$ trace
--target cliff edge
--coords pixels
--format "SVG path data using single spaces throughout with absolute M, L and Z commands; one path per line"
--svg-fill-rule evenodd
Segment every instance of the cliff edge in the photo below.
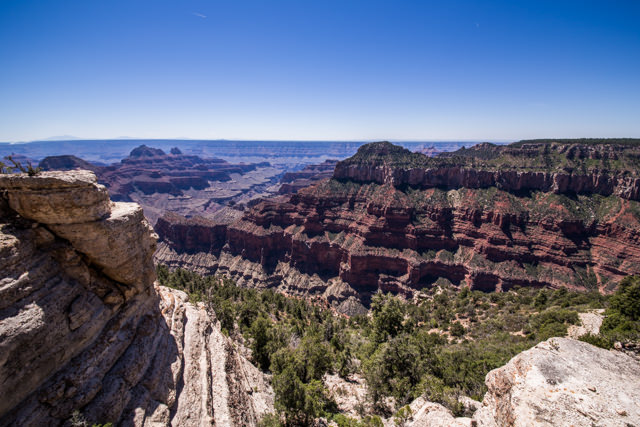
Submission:
M 261 415 L 272 410 L 273 398 L 271 389 L 263 375 L 241 355 L 230 340 L 223 335 L 213 313 L 188 302 L 186 294 L 168 288 L 154 287 L 155 273 L 152 260 L 157 238 L 136 203 L 112 203 L 105 188 L 97 184 L 94 173 L 86 171 L 45 172 L 33 177 L 24 174 L 0 176 L 0 393 L 0 426 L 62 425 L 74 415 L 92 423 L 112 422 L 121 425 L 256 425 Z

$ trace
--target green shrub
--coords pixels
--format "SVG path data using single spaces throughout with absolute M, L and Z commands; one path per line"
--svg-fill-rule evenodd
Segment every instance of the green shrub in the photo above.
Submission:
M 378 293 L 372 298 L 371 307 L 373 339 L 378 343 L 380 343 L 396 336 L 403 330 L 404 312 L 402 303 L 397 297 L 387 294 Z
M 598 334 L 599 335 L 587 334 L 580 337 L 579 338 L 580 341 L 586 342 L 595 346 L 606 349 L 610 349 L 613 348 L 613 341 L 605 336 Z
M 271 413 L 263 416 L 259 422 L 259 424 L 258 422 L 259 427 L 282 427 L 283 425 L 278 415 Z
M 542 341 L 555 336 L 565 336 L 567 333 L 567 325 L 577 324 L 579 321 L 578 313 L 574 310 L 556 307 L 552 307 L 532 317 L 530 321 L 530 325 L 538 340 Z
M 623 279 L 619 284 L 616 293 L 611 297 L 609 305 L 609 313 L 618 313 L 622 316 L 632 321 L 636 321 L 640 320 L 640 276 L 630 276 Z
M 450 332 L 452 336 L 456 337 L 460 337 L 464 335 L 466 331 L 463 325 L 459 322 L 455 322 L 451 324 L 450 328 Z

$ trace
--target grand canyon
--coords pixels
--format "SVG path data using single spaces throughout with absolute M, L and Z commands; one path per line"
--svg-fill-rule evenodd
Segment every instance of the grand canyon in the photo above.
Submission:
M 592 307 L 616 307 L 620 290 L 635 289 L 625 277 L 640 274 L 640 145 L 637 140 L 577 140 L 569 141 L 524 141 L 508 145 L 483 144 L 427 155 L 386 142 L 363 144 L 352 157 L 290 169 L 268 163 L 235 163 L 140 145 L 113 166 L 98 165 L 68 154 L 42 159 L 39 172 L 0 174 L 0 242 L 2 279 L 0 317 L 2 401 L 0 425 L 94 425 L 108 422 L 120 425 L 266 425 L 285 416 L 291 424 L 369 425 L 458 426 L 630 424 L 638 420 L 640 365 L 636 340 L 598 333 L 616 316 L 634 316 Z M 445 367 L 459 350 L 504 342 L 506 351 L 496 358 L 485 350 L 459 362 L 458 370 L 475 358 L 490 357 L 470 376 L 485 378 L 480 384 L 469 380 L 437 394 L 433 385 L 399 385 L 392 373 L 391 388 L 375 383 L 381 374 L 373 366 L 398 363 L 377 359 L 405 339 L 434 341 L 417 354 Z M 320 350 L 336 356 L 320 377 L 324 397 L 334 403 L 331 412 L 283 406 L 283 372 L 277 354 Z M 308 331 L 295 332 L 283 343 L 273 335 L 295 315 L 324 327 L 324 341 Z M 405 310 L 395 330 L 377 319 L 393 307 Z M 451 375 L 419 365 L 423 376 L 453 385 Z M 266 305 L 256 314 L 245 314 L 256 295 Z M 339 323 L 352 335 L 340 345 L 335 330 Z M 498 321 L 501 332 L 486 333 L 484 324 Z M 298 402 L 311 402 L 306 382 Z M 226 302 L 209 291 L 235 296 Z M 260 339 L 259 324 L 271 333 Z M 363 339 L 375 352 L 359 346 Z
M 640 1 L 307 1 L 123 0 L 97 1 L 20 0 L 0 3 L 0 427 L 640 427 L 640 38 Z

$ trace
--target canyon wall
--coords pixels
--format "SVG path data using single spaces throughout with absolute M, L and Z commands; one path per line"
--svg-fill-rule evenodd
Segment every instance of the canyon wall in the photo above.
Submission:
M 456 166 L 436 168 L 417 168 L 399 169 L 386 166 L 377 166 L 341 163 L 335 169 L 334 178 L 363 183 L 374 182 L 380 184 L 390 183 L 395 186 L 408 186 L 424 188 L 431 188 L 435 187 L 452 189 L 461 188 L 470 188 L 474 189 L 496 187 L 502 190 L 512 192 L 540 191 L 561 194 L 573 193 L 578 194 L 597 194 L 607 196 L 613 194 L 625 199 L 640 200 L 640 178 L 629 177 L 622 174 L 598 173 L 589 174 L 571 173 L 539 172 L 479 170 Z
M 551 144 L 527 144 L 514 146 L 497 146 L 486 143 L 451 153 L 444 153 L 433 159 L 384 142 L 363 146 L 356 155 L 336 165 L 333 177 L 339 180 L 348 180 L 361 183 L 391 184 L 397 187 L 410 186 L 415 188 L 476 189 L 496 187 L 503 191 L 524 193 L 533 191 L 550 192 L 558 194 L 597 194 L 605 196 L 614 195 L 631 200 L 640 200 L 640 179 L 638 168 L 640 164 L 640 148 L 610 145 L 590 146 Z
M 0 396 L 0 425 L 40 426 L 67 424 L 71 418 L 86 420 L 89 424 L 112 422 L 119 425 L 151 426 L 166 425 L 256 425 L 262 413 L 273 411 L 273 394 L 265 378 L 221 332 L 215 314 L 188 302 L 186 293 L 154 286 L 155 270 L 152 261 L 157 237 L 143 216 L 141 208 L 133 203 L 111 202 L 104 187 L 96 184 L 96 177 L 88 171 L 46 172 L 34 177 L 23 175 L 0 175 Z
M 401 156 L 420 156 L 431 161 L 451 162 L 414 154 L 385 142 L 361 147 L 370 157 L 357 155 L 337 165 L 332 179 L 302 189 L 296 194 L 267 199 L 248 209 L 236 220 L 199 225 L 201 235 L 215 235 L 215 243 L 210 239 L 202 244 L 187 237 L 190 219 L 179 220 L 169 216 L 159 222 L 160 245 L 155 259 L 172 267 L 189 267 L 205 273 L 223 273 L 235 278 L 241 286 L 276 287 L 287 293 L 314 296 L 331 301 L 343 311 L 358 306 L 353 302 L 367 303 L 371 295 L 379 290 L 410 295 L 441 280 L 485 291 L 505 290 L 515 286 L 553 287 L 610 292 L 623 276 L 640 273 L 640 208 L 633 185 L 624 191 L 598 184 L 602 192 L 579 194 L 554 185 L 560 178 L 539 172 L 487 172 L 454 168 L 442 175 L 429 170 L 408 169 L 396 165 L 404 161 Z M 540 173 L 540 187 L 534 191 L 534 179 Z M 591 177 L 590 182 L 599 183 L 598 179 Z

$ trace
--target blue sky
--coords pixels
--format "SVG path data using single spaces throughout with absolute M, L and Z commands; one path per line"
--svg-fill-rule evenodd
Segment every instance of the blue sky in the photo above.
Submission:
M 628 1 L 380 1 L 372 0 L 272 1 L 109 0 L 56 1 L 0 0 L 0 141 L 20 141 L 64 135 L 92 138 L 136 137 L 159 138 L 362 140 L 514 140 L 537 137 L 640 137 L 640 1 Z

